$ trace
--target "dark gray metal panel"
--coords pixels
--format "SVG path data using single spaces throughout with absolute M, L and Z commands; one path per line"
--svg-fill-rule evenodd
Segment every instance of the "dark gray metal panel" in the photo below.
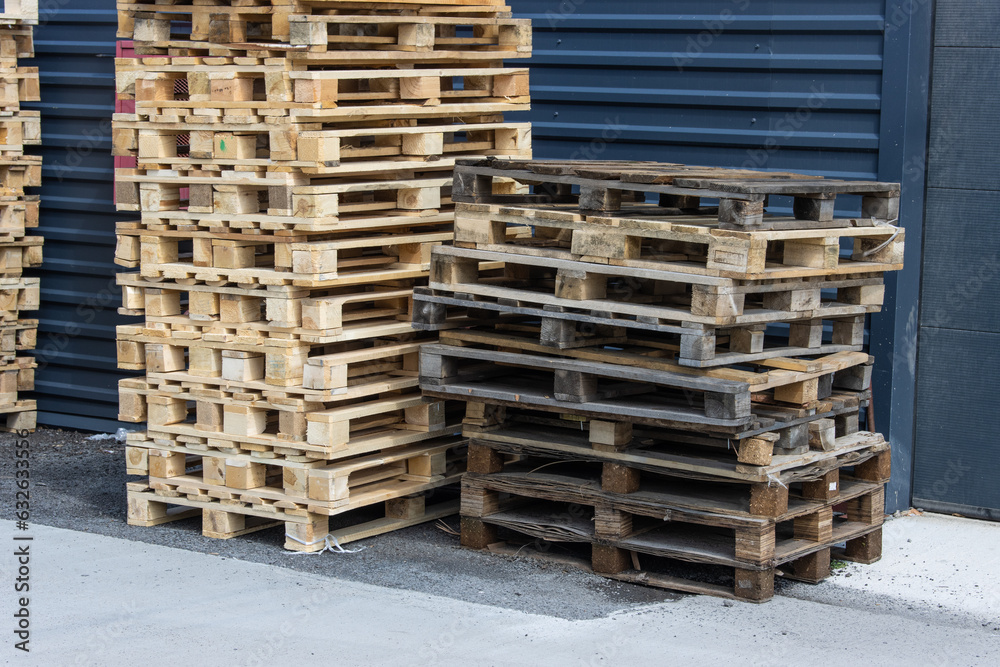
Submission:
M 114 68 L 116 11 L 114 3 L 106 0 L 74 0 L 73 5 L 47 10 L 43 7 L 41 21 L 35 32 L 36 59 L 32 63 L 40 68 L 41 102 L 29 105 L 42 113 L 43 188 L 39 231 L 45 238 L 44 265 L 36 274 L 42 277 L 40 323 L 36 385 L 40 424 L 109 431 L 117 427 L 117 380 L 123 375 L 116 369 L 115 325 L 124 321 L 115 313 L 121 296 L 114 284 L 114 223 L 119 218 L 113 204 L 113 163 L 111 155 L 111 116 L 114 110 Z
M 1000 378 L 1000 310 L 994 297 L 1000 284 L 1000 236 L 994 211 L 1000 202 L 1000 185 L 995 177 L 1000 125 L 990 93 L 1000 82 L 1000 54 L 997 49 L 995 4 L 950 0 L 937 5 L 928 168 L 928 187 L 920 330 L 918 397 L 913 488 L 914 503 L 929 509 L 1000 520 L 1000 489 L 995 482 L 1000 460 L 994 425 L 994 391 Z
M 934 43 L 936 47 L 947 46 L 1000 46 L 1000 17 L 995 0 L 947 0 L 938 3 Z
M 993 48 L 940 48 L 935 48 L 934 65 L 934 96 L 937 101 L 932 112 L 929 166 L 929 187 L 962 188 L 973 190 L 997 190 L 996 158 L 1000 149 L 1000 121 L 995 96 L 983 92 L 995 91 L 1000 83 L 1000 50 Z
M 996 215 L 1000 207 L 1000 191 L 989 192 L 932 188 L 928 190 L 927 213 L 928 224 L 924 241 L 925 245 L 923 301 L 920 326 L 1000 333 L 1000 302 L 994 296 L 1000 293 L 1000 225 L 996 225 Z
M 921 329 L 920 340 L 921 365 L 918 392 L 916 464 L 914 482 L 914 504 L 931 508 L 936 504 L 947 503 L 961 513 L 1000 519 L 1000 485 L 995 484 L 1000 472 L 1000 457 L 997 452 L 995 409 L 991 400 L 1000 381 L 1000 364 L 992 363 L 1000 346 L 1000 334 L 927 327 Z

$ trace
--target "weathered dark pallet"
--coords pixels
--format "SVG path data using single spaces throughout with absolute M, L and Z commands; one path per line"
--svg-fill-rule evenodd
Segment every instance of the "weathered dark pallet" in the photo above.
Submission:
M 749 384 L 739 382 L 570 359 L 432 344 L 422 349 L 420 379 L 421 388 L 433 396 L 476 401 L 496 401 L 504 404 L 529 405 L 550 410 L 592 415 L 603 414 L 654 420 L 662 424 L 695 425 L 722 430 L 742 430 L 751 423 Z
M 443 352 L 436 346 L 423 348 L 426 353 L 461 358 L 466 355 L 462 350 L 484 349 L 495 350 L 502 354 L 522 353 L 534 359 L 563 359 L 575 362 L 580 374 L 602 374 L 601 369 L 589 373 L 585 364 L 593 364 L 605 370 L 628 369 L 642 373 L 650 379 L 662 373 L 661 382 L 692 390 L 683 381 L 716 381 L 744 383 L 756 400 L 803 406 L 825 398 L 837 387 L 858 391 L 867 389 L 870 385 L 872 358 L 867 354 L 856 352 L 842 352 L 813 359 L 778 358 L 746 363 L 741 367 L 694 369 L 682 366 L 671 359 L 673 349 L 652 338 L 640 339 L 623 338 L 606 343 L 599 340 L 584 348 L 558 349 L 538 343 L 538 327 L 530 325 L 518 326 L 505 325 L 497 330 L 456 330 L 441 333 L 440 340 L 443 346 L 456 348 Z M 512 362 L 531 369 L 531 363 Z
M 765 601 L 773 595 L 775 569 L 791 563 L 791 576 L 815 583 L 829 575 L 831 548 L 846 541 L 848 558 L 871 563 L 881 556 L 881 528 L 884 512 L 884 482 L 840 477 L 838 471 L 796 487 L 783 508 L 770 505 L 771 514 L 760 514 L 739 493 L 708 484 L 680 485 L 630 474 L 622 470 L 598 470 L 564 465 L 556 472 L 537 469 L 545 461 L 528 459 L 507 467 L 503 472 L 468 473 L 462 483 L 462 544 L 472 548 L 486 548 L 498 541 L 501 528 L 544 541 L 591 544 L 593 571 L 613 575 L 639 568 L 640 554 L 692 563 L 729 567 L 734 569 L 735 583 L 726 594 L 753 601 Z
M 540 307 L 563 308 L 602 314 L 605 319 L 636 320 L 642 322 L 725 326 L 756 325 L 797 320 L 842 318 L 880 311 L 884 298 L 884 284 L 881 274 L 874 276 L 862 274 L 848 278 L 830 277 L 792 279 L 781 281 L 746 281 L 657 270 L 610 266 L 569 260 L 560 260 L 444 246 L 433 248 L 429 288 L 514 304 L 525 302 Z M 494 269 L 497 263 L 503 263 L 503 270 Z
M 467 203 L 532 206 L 565 203 L 575 204 L 581 212 L 613 213 L 621 210 L 624 202 L 643 202 L 648 194 L 659 195 L 661 207 L 717 215 L 719 227 L 737 229 L 784 229 L 851 226 L 852 221 L 834 219 L 834 206 L 837 195 L 861 195 L 862 215 L 858 221 L 893 222 L 899 217 L 899 184 L 820 179 L 802 175 L 653 163 L 469 160 L 460 162 L 456 168 L 454 200 Z M 768 197 L 774 195 L 793 197 L 794 220 L 780 219 L 773 221 L 764 216 Z M 493 195 L 493 178 L 511 179 L 534 186 L 536 193 L 527 195 Z M 701 199 L 719 199 L 718 209 L 701 210 Z
M 530 438 L 534 429 L 551 437 L 571 456 L 594 457 L 587 447 L 600 451 L 616 451 L 642 455 L 647 451 L 654 458 L 646 463 L 655 467 L 660 454 L 676 455 L 664 460 L 690 464 L 696 472 L 700 464 L 705 464 L 704 474 L 718 474 L 719 468 L 729 474 L 774 475 L 798 465 L 811 464 L 823 456 L 815 452 L 827 452 L 869 441 L 851 437 L 858 433 L 870 398 L 870 391 L 839 391 L 805 409 L 762 404 L 754 404 L 754 422 L 743 432 L 719 434 L 658 426 L 610 417 L 552 413 L 527 407 L 500 406 L 496 404 L 472 402 L 466 404 L 465 435 L 472 438 L 499 433 L 529 450 L 538 444 Z
M 514 409 L 471 403 L 468 407 L 463 433 L 476 445 L 512 456 L 535 456 L 554 460 L 599 462 L 674 477 L 735 482 L 767 487 L 772 495 L 794 482 L 821 477 L 836 469 L 866 461 L 889 450 L 882 435 L 857 430 L 858 407 L 842 409 L 831 403 L 830 408 L 801 418 L 806 427 L 805 447 L 782 448 L 784 423 L 773 430 L 752 431 L 729 439 L 600 417 L 584 419 L 571 415 L 554 416 L 523 408 Z M 472 469 L 487 473 L 473 465 Z
M 603 344 L 610 345 L 634 341 L 646 341 L 673 355 L 679 365 L 701 368 L 750 364 L 773 359 L 826 355 L 863 350 L 865 315 L 860 315 L 824 320 L 820 318 L 789 322 L 786 328 L 761 325 L 728 328 L 705 325 L 680 326 L 606 317 L 599 313 L 553 306 L 534 305 L 529 301 L 481 297 L 453 291 L 415 288 L 413 298 L 413 323 L 416 330 L 443 331 L 458 327 L 537 328 L 539 341 L 543 346 L 564 350 Z
M 533 209 L 495 205 L 459 203 L 456 208 L 455 245 L 462 247 L 623 266 L 658 269 L 741 279 L 779 279 L 826 275 L 844 275 L 900 270 L 903 264 L 904 230 L 892 225 L 780 231 L 736 231 L 719 229 L 717 223 L 702 216 L 670 216 L 660 207 L 636 203 L 613 214 L 591 216 L 559 208 Z M 854 244 L 851 257 L 841 257 L 841 244 L 846 241 Z

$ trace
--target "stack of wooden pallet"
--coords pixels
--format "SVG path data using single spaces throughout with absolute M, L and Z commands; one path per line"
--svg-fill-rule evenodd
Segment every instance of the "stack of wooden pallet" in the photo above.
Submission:
M 23 269 L 41 265 L 43 237 L 28 236 L 27 231 L 38 226 L 39 196 L 27 194 L 25 189 L 40 186 L 41 158 L 24 154 L 25 145 L 40 144 L 39 112 L 21 109 L 21 102 L 40 100 L 38 68 L 19 66 L 19 59 L 34 58 L 33 27 L 38 21 L 37 2 L 7 0 L 0 15 L 0 84 L 3 88 L 0 98 L 0 348 L 0 414 L 5 416 L 4 429 L 10 431 L 33 430 L 36 424 L 35 400 L 20 400 L 17 393 L 34 389 L 35 358 L 17 355 L 36 346 L 38 320 L 21 318 L 22 312 L 39 309 L 39 279 L 23 276 Z
M 207 3 L 120 2 L 120 37 L 133 39 L 137 58 L 118 61 L 118 95 L 135 102 L 135 113 L 115 115 L 114 154 L 137 158 L 137 169 L 118 169 L 116 187 L 119 210 L 140 212 L 142 219 L 118 225 L 117 263 L 140 270 L 120 275 L 124 314 L 146 317 L 143 324 L 118 328 L 119 367 L 146 371 L 145 377 L 121 382 L 121 420 L 148 423 L 147 432 L 129 437 L 128 472 L 145 478 L 129 486 L 129 522 L 149 526 L 174 519 L 173 505 L 203 515 L 204 534 L 225 538 L 283 521 L 289 550 L 321 551 L 331 536 L 341 543 L 456 512 L 457 502 L 426 506 L 424 493 L 456 481 L 466 465 L 459 415 L 449 415 L 445 402 L 422 398 L 418 385 L 418 350 L 437 336 L 415 332 L 410 325 L 413 287 L 426 283 L 431 247 L 453 240 L 452 172 L 456 156 L 530 157 L 530 126 L 503 122 L 503 112 L 528 109 L 527 71 L 505 66 L 503 60 L 530 56 L 530 22 L 512 19 L 508 8 L 490 0 L 359 2 L 344 0 L 230 1 Z M 385 502 L 386 518 L 330 534 L 330 516 Z
M 866 315 L 881 310 L 884 272 L 902 268 L 903 231 L 894 225 L 900 200 L 898 185 L 825 180 L 798 175 L 641 163 L 492 162 L 466 162 L 457 167 L 454 197 L 458 203 L 455 246 L 434 249 L 430 286 L 415 292 L 417 328 L 435 330 L 462 320 L 468 327 L 443 331 L 440 343 L 421 350 L 421 385 L 429 397 L 467 401 L 464 434 L 470 438 L 469 467 L 462 490 L 462 544 L 502 550 L 498 529 L 512 541 L 537 540 L 535 547 L 585 548 L 594 572 L 629 581 L 761 601 L 773 596 L 775 573 L 816 582 L 830 574 L 831 549 L 846 542 L 845 558 L 869 563 L 880 556 L 885 483 L 889 478 L 890 448 L 881 435 L 858 429 L 870 399 L 871 359 L 863 350 Z M 834 202 L 851 196 L 864 215 L 853 220 L 834 217 Z M 510 179 L 534 188 L 530 194 L 508 195 Z M 684 569 L 684 562 L 711 566 L 708 578 Z

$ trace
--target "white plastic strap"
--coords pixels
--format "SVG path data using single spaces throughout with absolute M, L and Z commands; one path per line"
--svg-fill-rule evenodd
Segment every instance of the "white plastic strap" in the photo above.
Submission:
M 777 476 L 772 473 L 768 474 L 768 486 L 771 487 L 772 483 L 777 485 L 783 488 L 788 488 Z
M 365 547 L 361 547 L 357 549 L 349 550 L 342 547 L 335 536 L 329 534 L 318 540 L 311 542 L 307 542 L 287 533 L 285 537 L 305 546 L 313 546 L 324 542 L 325 546 L 322 550 L 314 552 L 294 552 L 292 553 L 303 555 L 319 555 L 327 552 L 344 554 L 351 553 L 356 553 L 362 551 Z
M 886 247 L 894 241 L 902 231 L 902 228 L 897 228 L 893 234 L 888 240 L 876 247 L 865 252 L 860 255 L 862 258 L 870 256 L 880 251 Z

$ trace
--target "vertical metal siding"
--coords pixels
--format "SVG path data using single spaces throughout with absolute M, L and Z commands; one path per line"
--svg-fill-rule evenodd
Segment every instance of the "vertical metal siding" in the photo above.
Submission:
M 995 388 L 1000 380 L 1000 306 L 993 297 L 1000 289 L 1000 230 L 994 218 L 1000 198 L 995 166 L 1000 145 L 1000 122 L 993 93 L 1000 84 L 1000 21 L 993 5 L 977 0 L 948 0 L 937 5 L 931 112 L 931 139 L 928 158 L 927 213 L 919 335 L 914 503 L 924 508 L 1000 520 L 1000 459 L 993 416 Z
M 881 100 L 884 1 L 850 0 L 834 3 L 740 0 L 630 0 L 511 0 L 516 13 L 533 19 L 535 30 L 534 56 L 531 61 L 535 151 L 539 157 L 661 160 L 725 166 L 794 170 L 846 177 L 873 178 L 877 175 Z
M 115 211 L 112 199 L 111 116 L 114 109 L 114 69 L 116 10 L 111 0 L 76 0 L 57 9 L 44 9 L 35 36 L 36 64 L 40 69 L 41 101 L 30 106 L 41 111 L 42 129 L 43 182 L 39 232 L 45 237 L 44 264 L 38 274 L 42 279 L 42 304 L 37 355 L 39 363 L 36 384 L 40 424 L 107 431 L 117 426 L 117 380 L 122 374 L 116 369 L 115 330 L 120 295 L 114 284 Z

